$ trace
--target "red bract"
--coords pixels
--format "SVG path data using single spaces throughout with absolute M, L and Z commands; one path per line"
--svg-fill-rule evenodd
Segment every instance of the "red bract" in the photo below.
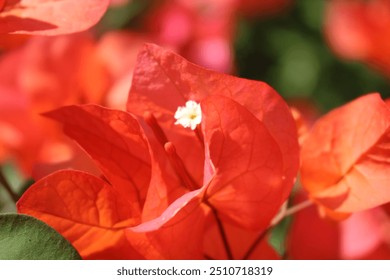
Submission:
M 64 107 L 53 112 L 46 114 L 49 116 L 60 121 L 64 126 L 64 132 L 79 143 L 94 160 L 107 179 L 120 194 L 125 198 L 143 203 L 150 178 L 150 162 L 148 144 L 146 139 L 136 120 L 135 120 L 125 112 L 112 110 L 108 110 L 104 108 L 90 105 L 91 106 L 76 106 Z
M 390 178 L 388 158 L 390 154 L 389 146 L 390 140 L 389 136 L 390 126 L 390 111 L 378 94 L 371 94 L 360 98 L 333 111 L 318 120 L 309 134 L 303 144 L 301 155 L 302 162 L 301 173 L 302 184 L 309 193 L 311 198 L 323 206 L 336 212 L 345 213 L 356 212 L 374 207 L 390 201 L 390 190 L 387 185 Z
M 175 125 L 173 116 L 178 107 L 183 106 L 188 99 L 200 102 L 208 96 L 224 96 L 233 99 L 252 113 L 259 121 L 263 122 L 266 127 L 279 146 L 283 157 L 283 171 L 286 175 L 285 186 L 292 186 L 296 174 L 298 157 L 297 150 L 296 128 L 289 109 L 280 96 L 268 85 L 262 82 L 252 81 L 214 72 L 197 66 L 187 61 L 174 53 L 149 44 L 140 52 L 138 63 L 134 73 L 133 82 L 127 106 L 128 111 L 142 117 L 145 111 L 153 113 L 164 130 L 169 140 L 173 142 L 180 155 L 185 158 L 195 157 L 199 160 L 188 160 L 188 167 L 197 182 L 201 186 L 203 163 L 198 156 L 203 154 L 202 147 L 192 131 L 184 129 Z M 288 196 L 289 190 L 284 193 L 282 200 Z M 188 150 L 189 144 L 192 148 Z
M 282 154 L 279 146 L 264 124 L 242 106 L 231 102 L 228 98 L 215 96 L 201 102 L 204 119 L 204 129 L 205 141 L 208 145 L 206 152 L 206 162 L 210 160 L 210 165 L 214 174 L 210 174 L 209 178 L 205 177 L 204 183 L 208 183 L 207 190 L 203 199 L 218 209 L 219 213 L 236 224 L 250 229 L 261 229 L 266 227 L 285 199 L 284 193 L 290 190 L 284 182 L 286 180 Z
M 206 171 L 202 187 L 181 197 L 176 201 L 158 218 L 138 226 L 135 230 L 140 233 L 146 231 L 148 248 L 139 248 L 139 239 L 130 234 L 130 240 L 138 250 L 143 251 L 146 255 L 152 252 L 150 245 L 155 246 L 158 253 L 165 258 L 202 258 L 203 229 L 206 219 L 206 213 L 217 212 L 219 217 L 245 229 L 251 229 L 264 230 L 278 210 L 283 201 L 283 174 L 282 156 L 278 145 L 261 122 L 241 105 L 228 98 L 220 96 L 207 97 L 201 104 L 203 121 L 203 130 L 206 149 L 205 169 L 211 167 L 211 173 Z M 194 234 L 193 224 L 198 223 L 198 234 Z M 188 244 L 187 236 L 195 235 L 197 239 L 192 238 L 192 242 Z M 186 250 L 182 250 L 185 245 Z
M 125 239 L 123 229 L 129 226 L 139 223 L 139 210 L 137 200 L 131 201 L 127 200 L 120 195 L 105 181 L 89 174 L 76 171 L 60 171 L 46 177 L 33 186 L 31 190 L 18 201 L 18 211 L 34 216 L 46 222 L 67 238 L 85 259 L 100 259 L 142 258 L 138 253 L 134 251 Z
M 390 40 L 388 35 L 390 28 L 390 2 L 386 0 L 371 0 L 367 1 L 359 0 L 333 0 L 327 2 L 327 7 L 325 23 L 325 31 L 330 45 L 336 53 L 342 57 L 349 59 L 359 60 L 368 64 L 381 71 L 388 76 L 390 75 Z
M 145 258 L 157 259 L 168 258 L 273 258 L 277 256 L 266 242 L 266 237 L 255 240 L 267 227 L 281 205 L 290 193 L 298 167 L 298 148 L 295 125 L 288 107 L 280 97 L 266 84 L 237 78 L 213 72 L 191 64 L 179 56 L 153 45 L 146 45 L 139 55 L 127 108 L 136 118 L 128 113 L 91 105 L 65 107 L 48 114 L 64 124 L 65 133 L 79 143 L 95 161 L 104 175 L 105 181 L 87 174 L 84 178 L 106 186 L 105 180 L 110 183 L 109 189 L 121 198 L 108 196 L 108 200 L 125 200 L 137 210 L 122 213 L 122 208 L 115 208 L 116 203 L 100 204 L 97 196 L 89 195 L 90 200 L 96 200 L 94 207 L 126 218 L 127 236 L 132 247 Z M 58 194 L 63 184 L 59 184 L 57 193 L 50 191 L 44 178 L 32 186 L 18 203 L 18 211 L 36 216 L 56 228 L 68 239 L 75 243 L 80 237 L 80 229 L 70 223 L 64 226 L 64 221 L 70 220 L 64 211 L 59 215 L 53 212 L 52 205 L 41 203 L 34 205 L 34 200 L 49 199 L 59 202 L 70 211 L 91 213 L 91 205 L 83 205 L 62 199 Z M 202 110 L 202 125 L 193 131 L 174 124 L 176 109 L 190 99 L 200 102 Z M 100 235 L 96 234 L 90 242 L 104 245 L 102 250 L 119 251 L 123 250 L 121 243 L 115 240 L 122 240 L 124 230 L 95 221 L 91 224 L 106 229 Z M 81 242 L 77 247 L 85 258 L 91 258 L 99 252 L 98 246 L 91 252 L 87 244 Z M 78 172 L 64 171 L 51 175 L 51 181 L 60 183 Z M 66 189 L 68 193 L 76 192 L 84 183 L 79 180 Z M 209 241 L 216 238 L 216 228 L 223 245 L 212 246 Z M 249 238 L 247 242 L 240 242 L 238 231 Z M 125 257 L 137 257 L 133 250 Z M 115 255 L 123 257 L 122 252 Z
M 85 0 L 81 1 L 77 0 L 6 0 L 0 3 L 0 33 L 30 34 L 37 35 L 56 35 L 68 33 L 72 33 L 85 30 L 96 24 L 98 20 L 102 17 L 106 10 L 110 0 Z
M 139 61 L 134 73 L 132 89 L 130 93 L 127 107 L 129 111 L 141 117 L 147 111 L 154 114 L 159 124 L 164 130 L 169 140 L 173 142 L 178 152 L 185 160 L 187 169 L 191 170 L 191 174 L 199 186 L 203 185 L 203 149 L 193 131 L 187 130 L 174 124 L 173 116 L 178 107 L 183 106 L 188 99 L 200 102 L 208 96 L 225 96 L 234 100 L 251 112 L 257 119 L 263 123 L 280 148 L 283 160 L 283 172 L 285 179 L 282 184 L 286 187 L 279 201 L 284 201 L 287 197 L 296 175 L 297 165 L 297 145 L 295 125 L 291 117 L 291 113 L 285 103 L 275 91 L 265 83 L 236 78 L 228 75 L 221 74 L 201 68 L 185 60 L 181 57 L 154 45 L 147 45 L 139 55 Z M 187 149 L 190 144 L 191 149 Z

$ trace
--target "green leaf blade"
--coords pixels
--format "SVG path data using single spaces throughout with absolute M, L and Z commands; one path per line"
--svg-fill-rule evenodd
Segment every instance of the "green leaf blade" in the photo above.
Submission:
M 30 216 L 17 214 L 0 214 L 0 260 L 79 260 L 82 258 L 69 242 L 52 228 L 44 223 Z

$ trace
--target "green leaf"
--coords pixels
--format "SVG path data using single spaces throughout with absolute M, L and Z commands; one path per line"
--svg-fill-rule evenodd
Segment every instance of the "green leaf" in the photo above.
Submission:
M 61 260 L 77 260 L 82 259 L 78 253 L 69 242 L 52 228 L 44 223 L 30 216 L 17 214 L 0 214 L 0 260 Z

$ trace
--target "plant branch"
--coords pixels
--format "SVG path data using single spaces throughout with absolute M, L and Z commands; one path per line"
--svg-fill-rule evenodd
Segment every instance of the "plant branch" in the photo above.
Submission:
M 314 203 L 310 200 L 306 200 L 289 208 L 282 206 L 282 207 L 281 211 L 277 214 L 271 222 L 271 227 L 275 226 L 277 224 L 286 217 L 294 214 L 312 205 Z

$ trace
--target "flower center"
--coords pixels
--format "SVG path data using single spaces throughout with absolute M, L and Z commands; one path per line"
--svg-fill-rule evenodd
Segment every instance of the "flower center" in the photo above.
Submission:
M 185 106 L 179 106 L 177 110 L 174 116 L 174 117 L 177 121 L 174 123 L 177 125 L 179 124 L 186 128 L 189 127 L 193 130 L 195 130 L 197 126 L 197 125 L 201 123 L 201 119 L 202 117 L 200 104 L 194 101 L 191 101 L 191 100 L 186 102 Z

